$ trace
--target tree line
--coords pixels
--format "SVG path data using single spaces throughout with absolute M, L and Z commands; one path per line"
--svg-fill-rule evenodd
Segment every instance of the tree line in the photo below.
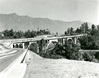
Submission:
M 14 31 L 13 29 L 7 30 L 9 29 L 5 30 L 0 33 L 4 34 L 1 36 L 0 37 L 2 39 L 9 39 L 10 37 L 10 39 L 23 38 L 32 38 L 38 35 L 43 35 L 50 34 L 50 32 L 47 28 L 46 30 L 44 29 L 38 29 L 37 31 L 31 30 L 32 31 L 28 30 L 24 32 L 22 31 Z
M 67 29 L 67 32 L 66 30 L 64 34 L 67 35 L 81 34 L 87 34 L 87 36 L 82 36 L 84 37 L 80 38 L 79 42 L 80 40 L 81 48 L 84 49 L 99 49 L 99 25 L 95 26 L 93 23 L 91 27 L 89 27 L 87 22 L 86 22 L 82 24 L 81 25 L 81 26 L 75 30 L 74 31 L 74 27 L 73 29 L 72 27 Z
M 89 27 L 87 22 L 86 22 L 82 24 L 81 25 L 81 26 L 75 30 L 74 29 L 73 27 L 67 29 L 64 34 L 67 35 L 80 34 L 84 34 L 84 33 L 92 35 L 94 35 L 98 34 L 99 33 L 99 25 L 95 26 L 96 25 L 92 24 L 91 28 Z M 98 33 L 97 33 L 97 32 L 98 32 Z

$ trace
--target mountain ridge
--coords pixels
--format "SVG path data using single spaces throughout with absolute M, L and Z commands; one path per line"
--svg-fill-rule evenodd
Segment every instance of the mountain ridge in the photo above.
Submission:
M 75 21 L 68 21 L 68 22 L 60 20 L 54 20 L 47 18 L 43 18 L 39 17 L 35 18 L 25 15 L 24 16 L 16 14 L 17 13 L 12 13 L 10 14 L 0 14 L 0 28 L 1 30 L 0 31 L 2 31 L 6 29 L 14 29 L 16 31 L 20 30 L 25 31 L 29 29 L 30 30 L 37 30 L 38 28 L 41 29 L 49 29 L 52 33 L 56 33 L 56 32 L 60 33 L 64 33 L 67 29 L 68 28 L 73 27 L 75 29 L 81 26 L 82 23 L 85 23 L 79 20 Z

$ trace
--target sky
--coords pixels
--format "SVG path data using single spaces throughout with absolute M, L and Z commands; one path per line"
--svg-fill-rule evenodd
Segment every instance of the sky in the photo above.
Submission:
M 0 0 L 0 14 L 18 13 L 16 14 L 20 15 L 26 15 L 31 16 L 35 18 L 37 17 L 48 18 L 55 20 L 71 21 L 80 20 L 80 21 L 89 22 L 97 25 L 98 23 L 99 25 L 99 0 Z

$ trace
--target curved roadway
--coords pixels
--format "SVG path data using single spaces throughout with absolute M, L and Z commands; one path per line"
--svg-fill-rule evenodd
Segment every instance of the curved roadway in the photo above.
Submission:
M 25 50 L 20 50 L 16 49 L 12 50 L 15 51 L 13 50 L 18 51 L 9 55 L 5 55 L 7 56 L 2 58 L 0 60 L 0 72 L 1 72 L 5 69 L 17 59 L 24 51 Z

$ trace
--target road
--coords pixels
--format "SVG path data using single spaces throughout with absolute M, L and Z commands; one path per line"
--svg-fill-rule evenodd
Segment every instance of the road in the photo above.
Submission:
M 0 61 L 0 72 L 1 72 L 5 69 L 18 58 L 24 51 L 22 50 L 14 49 L 18 52 L 16 52 L 12 54 L 6 56 L 8 57 L 1 58 Z

